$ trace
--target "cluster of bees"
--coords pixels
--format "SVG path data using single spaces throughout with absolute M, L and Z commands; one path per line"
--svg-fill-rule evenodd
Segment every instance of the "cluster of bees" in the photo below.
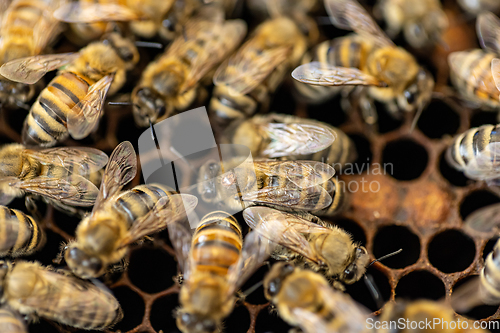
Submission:
M 262 21 L 247 37 L 247 22 L 234 18 L 242 1 L 226 0 L 119 1 L 3 0 L 0 30 L 0 102 L 3 109 L 29 109 L 22 130 L 22 142 L 0 147 L 0 255 L 15 258 L 33 254 L 46 243 L 36 198 L 66 213 L 81 217 L 74 240 L 63 246 L 61 256 L 68 268 L 58 269 L 23 260 L 1 261 L 0 332 L 28 332 L 27 323 L 39 316 L 77 328 L 107 330 L 124 317 L 119 304 L 107 287 L 94 280 L 121 265 L 129 245 L 167 228 L 182 275 L 176 321 L 181 332 L 218 332 L 241 296 L 237 291 L 270 256 L 277 261 L 263 280 L 264 294 L 285 321 L 307 332 L 366 332 L 369 312 L 344 293 L 344 285 L 360 281 L 371 261 L 367 250 L 342 229 L 321 220 L 318 216 L 333 216 L 345 208 L 346 194 L 338 183 L 333 165 L 344 165 L 356 159 L 355 145 L 343 131 L 323 122 L 281 114 L 264 114 L 280 84 L 291 74 L 296 94 L 306 103 L 320 103 L 340 93 L 342 109 L 347 112 L 359 112 L 367 126 L 378 124 L 375 102 L 381 103 L 394 119 L 410 113 L 416 121 L 433 96 L 434 77 L 406 50 L 389 39 L 401 33 L 411 47 L 420 48 L 442 42 L 441 35 L 449 24 L 439 1 L 379 0 L 374 10 L 387 25 L 387 35 L 357 0 L 248 0 L 245 7 Z M 96 132 L 108 99 L 120 90 L 139 61 L 138 46 L 152 44 L 135 40 L 156 37 L 165 42 L 165 51 L 147 65 L 129 97 L 136 126 L 145 128 L 208 101 L 208 90 L 213 85 L 207 111 L 222 143 L 247 145 L 256 161 L 237 174 L 210 160 L 198 171 L 198 195 L 180 194 L 163 184 L 146 184 L 122 190 L 137 174 L 137 156 L 130 141 L 119 143 L 109 157 L 99 149 L 76 146 L 55 147 L 68 139 L 81 140 Z M 500 11 L 498 1 L 460 1 L 464 10 L 477 17 L 478 36 L 484 49 L 451 53 L 449 60 L 453 85 L 464 100 L 488 110 L 499 110 L 500 78 L 500 20 L 491 11 Z M 461 133 L 447 149 L 447 162 L 473 180 L 484 181 L 493 188 L 498 185 L 497 126 L 486 125 Z M 455 308 L 467 309 L 478 304 L 500 304 L 498 242 L 478 278 L 456 295 Z M 421 301 L 386 305 L 380 320 L 439 318 L 454 322 L 454 310 L 438 302 Z M 319 43 L 320 29 L 312 13 L 323 4 L 333 25 L 355 33 Z M 465 224 L 478 232 L 497 230 L 499 213 L 497 205 L 471 215 Z M 63 30 L 75 44 L 83 46 L 78 53 L 48 54 L 47 50 Z M 221 209 L 203 216 L 193 231 L 187 219 L 202 200 Z M 243 208 L 243 218 L 251 230 L 245 236 L 236 218 L 223 210 Z M 30 215 L 4 206 L 24 195 Z M 59 70 L 50 83 L 42 84 L 44 74 Z M 236 196 L 227 193 L 240 179 Z

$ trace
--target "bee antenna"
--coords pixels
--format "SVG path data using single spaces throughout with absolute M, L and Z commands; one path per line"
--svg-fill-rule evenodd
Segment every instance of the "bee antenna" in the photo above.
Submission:
M 419 109 L 418 107 L 417 113 L 416 113 L 411 125 L 410 130 L 410 134 L 411 134 L 416 126 L 417 122 L 421 115 L 424 107 L 423 104 L 420 104 Z
M 134 41 L 136 42 L 134 44 L 138 47 L 151 48 L 162 49 L 163 47 L 164 46 L 160 43 L 154 42 L 138 41 Z
M 263 285 L 263 281 L 262 280 L 260 281 L 249 288 L 243 292 L 241 294 L 243 299 L 244 299 L 249 296 L 249 295 L 255 291 L 261 286 Z
M 30 106 L 22 102 L 17 100 L 15 103 L 17 106 L 21 108 L 29 111 L 30 110 Z
M 321 26 L 332 25 L 332 24 L 331 20 L 329 16 L 319 16 L 315 18 L 317 19 L 316 20 L 317 24 Z
M 396 251 L 383 256 L 379 258 L 374 260 L 367 265 L 366 268 L 367 268 L 371 266 L 375 263 L 379 261 L 383 260 L 394 255 L 398 254 L 404 250 L 402 248 Z
M 132 103 L 130 102 L 108 102 L 108 105 L 120 105 L 125 106 L 132 105 Z

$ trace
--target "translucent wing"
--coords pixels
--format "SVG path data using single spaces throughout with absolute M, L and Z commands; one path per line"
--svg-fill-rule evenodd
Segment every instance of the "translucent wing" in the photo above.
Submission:
M 33 84 L 40 80 L 47 72 L 57 69 L 73 61 L 79 57 L 79 53 L 65 53 L 63 54 L 39 55 L 31 57 L 15 59 L 2 65 L 0 68 L 0 74 L 6 78 L 12 81 L 30 84 Z
M 323 209 L 330 206 L 333 200 L 331 196 L 323 187 L 318 185 L 304 189 L 299 188 L 293 185 L 287 185 L 289 186 L 280 188 L 274 187 L 268 187 L 255 191 L 250 191 L 242 195 L 242 200 L 259 204 L 267 204 L 285 207 L 294 209 L 310 211 Z
M 19 180 L 18 178 L 14 177 L 4 177 L 0 179 L 0 205 L 7 205 L 12 202 L 12 200 L 16 198 L 16 196 L 11 192 L 13 191 L 8 191 L 7 193 L 2 189 L 7 189 L 11 186 L 9 185 L 11 182 L 15 182 Z
M 135 151 L 132 145 L 129 141 L 124 141 L 115 148 L 110 157 L 103 176 L 99 194 L 94 205 L 93 212 L 100 208 L 105 201 L 120 191 L 123 186 L 129 182 L 135 177 L 137 170 L 137 159 Z
M 465 223 L 466 228 L 472 229 L 477 232 L 486 233 L 492 233 L 497 234 L 500 226 L 500 204 L 496 204 L 481 208 L 477 210 L 472 213 L 466 218 Z
M 476 22 L 476 28 L 479 40 L 484 50 L 495 53 L 500 53 L 500 20 L 497 16 L 490 12 L 484 12 L 479 15 Z
M 114 75 L 107 75 L 94 84 L 89 90 L 86 96 L 77 104 L 71 109 L 67 116 L 67 123 L 68 131 L 74 139 L 82 139 L 89 135 L 95 128 L 98 124 L 102 114 L 107 93 L 113 81 Z
M 247 31 L 247 27 L 245 22 L 241 20 L 230 20 L 221 25 L 220 24 L 214 25 L 213 29 L 204 31 L 204 35 L 209 32 L 213 35 L 206 42 L 203 47 L 204 51 L 199 53 L 199 54 L 191 63 L 192 68 L 187 77 L 181 91 L 186 91 L 193 87 L 210 70 L 226 58 L 241 42 Z
M 493 60 L 492 63 L 492 74 L 493 80 L 489 79 L 489 76 L 485 76 L 481 66 L 469 66 L 469 71 L 464 71 L 463 69 L 471 59 L 469 55 L 471 51 L 452 52 L 448 58 L 448 63 L 453 74 L 459 77 L 472 87 L 478 91 L 487 94 L 494 94 L 499 92 L 495 84 L 495 77 L 498 76 L 498 72 L 493 71 Z
M 73 174 L 63 178 L 58 178 L 44 177 L 42 176 L 27 180 L 14 180 L 10 182 L 10 186 L 38 195 L 40 195 L 73 206 L 92 206 L 97 198 L 99 191 L 95 185 L 87 179 L 79 175 Z
M 132 243 L 140 239 L 149 234 L 158 232 L 167 227 L 168 224 L 187 218 L 187 214 L 194 210 L 198 202 L 197 197 L 187 194 L 176 194 L 168 196 L 162 197 L 150 211 L 144 216 L 134 222 L 129 231 L 127 236 L 121 242 L 120 247 L 123 247 Z
M 45 165 L 58 165 L 73 173 L 81 175 L 86 175 L 99 170 L 105 166 L 108 161 L 108 156 L 103 152 L 97 149 L 84 147 L 79 148 L 73 147 L 59 147 L 40 150 L 25 149 L 22 154 L 30 156 Z
M 325 0 L 325 7 L 333 24 L 340 29 L 351 30 L 363 36 L 372 38 L 379 46 L 394 46 L 394 43 L 389 39 L 363 7 L 355 0 Z
M 251 207 L 243 210 L 243 218 L 248 225 L 264 237 L 274 242 L 298 253 L 308 259 L 319 264 L 320 259 L 316 254 L 316 252 L 302 233 L 329 233 L 331 230 L 305 220 L 293 214 L 286 213 L 281 211 L 266 207 Z
M 176 254 L 176 257 L 180 267 L 185 279 L 187 279 L 189 275 L 190 269 L 190 252 L 192 236 L 192 231 L 187 220 L 178 220 L 171 223 L 170 222 L 167 226 L 170 240 Z
M 88 23 L 112 21 L 131 21 L 140 19 L 140 17 L 132 10 L 127 7 L 114 3 L 92 3 L 77 1 L 79 2 L 71 2 L 64 5 L 55 10 L 53 15 L 58 20 L 69 23 Z
M 328 128 L 318 125 L 313 125 L 297 123 L 269 123 L 260 126 L 269 134 L 271 141 L 263 152 L 264 157 L 275 158 L 294 154 L 303 155 L 308 155 L 325 149 L 333 143 L 336 137 Z
M 24 307 L 29 308 L 38 315 L 49 319 L 58 320 L 62 318 L 69 322 L 76 322 L 82 325 L 99 325 L 110 324 L 110 319 L 115 321 L 121 318 L 122 314 L 118 301 L 108 292 L 88 282 L 69 275 L 65 275 L 46 269 L 35 263 L 21 262 L 15 265 L 22 266 L 22 269 L 36 275 L 37 281 L 41 281 L 47 288 L 36 288 L 30 293 L 25 293 L 26 296 L 17 298 L 16 301 Z M 96 307 L 94 311 L 82 311 L 90 306 Z M 15 278 L 16 269 L 20 271 L 21 267 L 14 267 L 13 273 Z
M 254 167 L 256 171 L 261 172 L 269 176 L 285 177 L 293 184 L 300 188 L 306 188 L 315 186 L 326 182 L 333 177 L 335 173 L 335 169 L 331 166 L 327 164 L 315 161 L 254 161 Z
M 49 0 L 46 7 L 43 11 L 42 18 L 38 20 L 38 22 L 33 29 L 33 36 L 35 48 L 34 54 L 40 54 L 50 42 L 54 40 L 63 30 L 62 24 L 55 18 L 53 16 L 53 9 L 59 6 L 59 3 L 63 1 L 55 0 Z
M 500 142 L 489 142 L 484 149 L 475 151 L 475 157 L 468 162 L 464 170 L 465 175 L 471 179 L 482 180 L 489 180 L 493 179 L 500 178 Z
M 387 86 L 385 82 L 379 80 L 371 75 L 367 74 L 356 68 L 333 66 L 325 63 L 317 62 L 313 62 L 301 65 L 294 70 L 291 75 L 295 80 L 312 85 L 331 86 L 357 85 L 386 87 Z
M 492 60 L 491 67 L 492 75 L 497 89 L 500 90 L 500 59 L 496 58 Z
M 321 316 L 317 314 L 300 307 L 292 308 L 291 313 L 296 319 L 300 324 L 302 331 L 306 333 L 313 333 L 311 332 L 320 333 L 336 333 L 339 331 L 335 331 L 328 327 L 328 322 Z
M 241 47 L 239 51 L 226 62 L 219 67 L 215 73 L 213 81 L 216 86 L 227 86 L 234 95 L 243 95 L 248 93 L 254 89 L 279 65 L 285 61 L 290 51 L 290 47 L 277 47 L 269 49 L 262 49 L 254 46 L 254 41 L 250 40 Z
M 257 270 L 270 255 L 274 251 L 275 245 L 267 238 L 254 231 L 250 231 L 244 239 L 241 255 L 237 263 L 230 267 L 228 274 L 228 282 L 231 287 L 228 291 L 228 295 L 231 295 L 244 284 L 247 279 Z

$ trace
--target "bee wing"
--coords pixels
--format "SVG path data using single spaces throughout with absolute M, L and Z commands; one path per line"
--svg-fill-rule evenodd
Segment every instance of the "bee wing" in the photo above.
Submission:
M 243 210 L 243 218 L 248 225 L 264 237 L 278 244 L 294 251 L 314 262 L 318 263 L 319 259 L 315 251 L 303 234 L 306 233 L 323 233 L 330 232 L 329 229 L 305 220 L 293 214 L 286 213 L 278 210 L 266 207 L 250 207 Z
M 190 252 L 192 237 L 192 230 L 187 220 L 183 219 L 184 220 L 177 220 L 170 223 L 169 222 L 167 226 L 170 240 L 176 254 L 176 257 L 180 267 L 185 279 L 188 279 L 191 264 L 190 263 L 191 258 L 190 256 Z
M 121 315 L 121 309 L 119 303 L 111 293 L 100 288 L 91 283 L 66 274 L 58 273 L 42 267 L 34 263 L 23 262 L 22 264 L 26 266 L 26 270 L 33 272 L 37 275 L 37 281 L 42 281 L 46 288 L 37 288 L 30 293 L 26 293 L 26 296 L 17 298 L 16 301 L 21 304 L 26 308 L 32 308 L 31 312 L 35 312 L 42 317 L 56 320 L 60 319 L 62 314 L 68 322 L 89 323 L 93 324 L 109 322 L 110 318 L 114 317 L 118 320 Z M 88 308 L 89 306 L 94 307 L 94 311 L 81 311 Z
M 500 59 L 496 58 L 492 60 L 491 64 L 491 68 L 493 79 L 495 83 L 497 89 L 500 90 Z
M 257 231 L 250 231 L 244 239 L 241 255 L 237 263 L 231 266 L 228 273 L 228 282 L 231 287 L 228 291 L 228 295 L 231 295 L 244 284 L 247 279 L 258 269 L 274 250 L 275 246 L 268 238 L 261 236 Z
M 328 327 L 328 323 L 321 316 L 317 314 L 302 308 L 296 307 L 291 309 L 291 313 L 296 319 L 300 326 L 304 332 L 329 333 L 337 333 L 341 331 L 332 330 L 332 329 Z
M 77 1 L 79 2 L 71 2 L 63 5 L 53 12 L 53 16 L 60 21 L 71 23 L 89 23 L 113 21 L 128 21 L 137 20 L 141 18 L 132 10 L 125 6 L 114 3 L 92 3 Z
M 315 161 L 255 161 L 254 166 L 255 170 L 264 173 L 269 176 L 283 176 L 296 186 L 300 188 L 309 188 L 326 182 L 335 175 L 335 169 L 331 166 L 327 164 Z
M 53 8 L 59 6 L 59 0 L 49 0 L 46 7 L 43 11 L 42 17 L 33 29 L 33 36 L 35 48 L 35 54 L 40 54 L 50 42 L 56 38 L 63 30 L 63 27 L 57 19 L 53 17 Z
M 1 190 L 4 188 L 9 188 L 10 184 L 10 183 L 18 181 L 19 179 L 15 177 L 4 177 L 0 179 L 0 205 L 8 205 L 12 200 L 16 198 L 16 196 L 11 194 L 10 191 L 7 193 Z
M 479 209 L 470 214 L 466 219 L 464 223 L 466 227 L 475 231 L 485 233 L 493 233 L 497 234 L 500 226 L 500 204 L 495 204 L 493 205 L 487 206 Z
M 368 86 L 376 86 L 383 87 L 387 86 L 385 82 L 381 81 L 369 74 L 367 74 L 356 68 L 333 66 L 325 63 L 317 62 L 313 62 L 301 65 L 294 69 L 291 75 L 295 80 L 312 85 L 329 86 L 359 85 Z
M 67 123 L 68 131 L 74 139 L 82 139 L 89 135 L 95 128 L 97 126 L 102 114 L 107 93 L 113 81 L 114 75 L 106 75 L 92 86 L 85 97 L 71 109 L 67 116 Z
M 12 81 L 30 84 L 33 84 L 40 80 L 47 72 L 57 69 L 71 62 L 79 57 L 79 53 L 64 53 L 62 54 L 38 55 L 36 56 L 16 59 L 6 63 L 0 67 L 0 74 L 6 78 Z
M 97 198 L 99 192 L 96 186 L 87 179 L 79 175 L 73 174 L 63 178 L 55 178 L 42 176 L 26 180 L 21 180 L 17 179 L 9 182 L 10 186 L 38 195 L 62 202 L 62 203 L 74 206 L 92 206 Z
M 325 0 L 325 7 L 333 24 L 338 28 L 348 30 L 352 30 L 360 35 L 372 38 L 379 46 L 395 46 L 394 44 L 380 28 L 364 8 L 355 0 Z
M 242 20 L 231 20 L 225 22 L 223 25 L 219 24 L 211 24 L 213 28 L 203 31 L 204 34 L 210 33 L 211 38 L 207 39 L 204 48 L 204 52 L 199 52 L 197 56 L 191 60 L 191 69 L 181 90 L 184 92 L 188 90 L 198 83 L 201 78 L 210 70 L 219 63 L 238 46 L 245 35 L 247 30 L 246 23 Z
M 482 12 L 478 17 L 476 23 L 476 28 L 479 40 L 482 47 L 489 52 L 500 53 L 500 20 L 497 16 L 490 12 Z
M 219 67 L 215 73 L 213 81 L 216 86 L 226 86 L 236 95 L 242 95 L 246 94 L 254 89 L 279 65 L 286 60 L 286 58 L 290 51 L 290 47 L 280 47 L 264 50 L 255 48 L 251 40 L 241 47 L 239 51 L 226 62 Z
M 94 205 L 93 212 L 100 208 L 105 201 L 119 192 L 123 186 L 129 182 L 135 177 L 137 170 L 137 159 L 135 151 L 132 145 L 129 141 L 124 141 L 117 146 L 113 151 L 110 157 L 103 176 L 99 193 Z
M 194 210 L 198 202 L 197 197 L 187 194 L 175 194 L 160 198 L 154 207 L 146 215 L 135 221 L 128 232 L 127 236 L 121 242 L 120 247 L 126 246 L 140 239 L 149 234 L 158 232 L 167 227 L 168 224 L 182 219 L 186 219 L 188 213 Z
M 40 150 L 24 149 L 23 154 L 28 155 L 45 165 L 57 165 L 62 167 L 69 171 L 69 172 L 81 175 L 86 175 L 99 170 L 105 166 L 108 161 L 108 156 L 103 152 L 97 149 L 85 147 L 78 148 L 74 147 L 59 147 Z
M 260 126 L 269 134 L 271 141 L 263 152 L 264 156 L 271 158 L 286 156 L 293 154 L 306 155 L 321 151 L 332 145 L 336 138 L 336 134 L 324 126 L 318 125 L 303 124 L 297 123 L 269 123 Z
M 500 142 L 489 142 L 485 148 L 477 151 L 474 158 L 470 160 L 466 167 L 464 171 L 467 177 L 474 179 L 487 180 L 495 179 L 496 178 L 500 178 Z

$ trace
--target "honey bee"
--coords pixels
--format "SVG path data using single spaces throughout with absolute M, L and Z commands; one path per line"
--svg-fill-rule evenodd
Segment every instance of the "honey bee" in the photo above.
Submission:
M 217 204 L 222 208 L 238 211 L 246 207 L 254 205 L 268 205 L 282 210 L 301 211 L 309 211 L 321 215 L 333 215 L 337 213 L 344 207 L 345 199 L 345 194 L 337 179 L 333 177 L 335 169 L 329 165 L 320 162 L 310 161 L 255 161 L 251 163 L 243 163 L 237 166 L 233 166 L 233 161 L 228 161 L 227 165 L 231 170 L 225 173 L 221 172 L 223 165 L 212 160 L 208 160 L 200 169 L 197 186 L 197 190 L 204 202 L 212 204 Z
M 446 158 L 448 163 L 454 168 L 463 172 L 468 177 L 475 180 L 483 180 L 492 185 L 500 185 L 500 165 L 498 159 L 500 152 L 497 146 L 499 145 L 497 135 L 499 125 L 484 125 L 477 128 L 472 128 L 457 136 L 448 148 L 446 152 Z
M 369 313 L 365 308 L 358 304 L 348 295 L 332 288 L 323 276 L 310 270 L 305 270 L 294 267 L 292 263 L 277 262 L 271 269 L 264 279 L 264 290 L 266 298 L 272 302 L 276 307 L 280 316 L 289 324 L 293 326 L 299 326 L 305 333 L 328 332 L 349 333 L 347 332 L 371 332 L 367 327 L 366 322 L 369 317 Z
M 74 274 L 82 278 L 95 278 L 105 273 L 110 265 L 118 262 L 125 256 L 128 245 L 137 241 L 149 234 L 162 230 L 167 224 L 179 219 L 185 218 L 183 207 L 185 201 L 187 211 L 195 208 L 197 201 L 196 197 L 184 194 L 180 195 L 173 194 L 169 188 L 160 184 L 139 185 L 130 190 L 120 193 L 121 188 L 136 176 L 137 164 L 135 152 L 130 142 L 126 141 L 117 146 L 113 152 L 104 173 L 99 194 L 91 214 L 83 219 L 79 224 L 76 230 L 76 240 L 65 247 L 64 257 L 69 267 Z
M 426 0 L 415 3 L 409 0 L 378 0 L 375 9 L 385 21 L 388 27 L 387 32 L 390 37 L 394 37 L 402 31 L 407 42 L 414 48 L 420 48 L 431 45 L 433 43 L 441 41 L 441 35 L 448 27 L 448 20 L 446 15 L 439 0 Z
M 1 283 L 3 292 L 1 300 L 2 306 L 0 313 L 0 325 L 15 325 L 21 328 L 23 323 L 16 317 L 20 314 L 27 316 L 37 316 L 52 320 L 67 325 L 88 330 L 109 328 L 122 319 L 123 315 L 121 308 L 118 302 L 110 292 L 87 281 L 82 280 L 61 271 L 57 271 L 34 262 L 18 261 L 14 264 L 6 261 L 0 261 L 0 269 Z M 18 320 L 12 322 L 13 317 Z
M 477 328 L 473 325 L 463 326 L 459 320 L 457 323 L 453 309 L 448 305 L 441 302 L 424 299 L 410 302 L 398 301 L 395 303 L 389 303 L 384 308 L 380 317 L 381 323 L 400 323 L 401 318 L 405 319 L 404 323 L 413 322 L 429 322 L 436 323 L 431 330 L 421 326 L 416 329 L 409 329 L 411 327 L 401 328 L 387 327 L 390 325 L 381 325 L 377 332 L 382 333 L 417 332 L 422 332 L 437 331 L 445 333 L 463 333 L 467 332 L 472 333 L 489 332 L 488 330 Z M 434 320 L 439 318 L 439 321 Z
M 457 2 L 463 9 L 471 14 L 476 15 L 480 14 L 480 13 L 485 11 L 498 12 L 500 11 L 500 3 L 495 0 L 457 0 Z
M 448 62 L 450 67 L 450 77 L 453 84 L 458 91 L 461 97 L 474 106 L 480 107 L 486 110 L 491 110 L 498 111 L 500 107 L 499 99 L 500 93 L 495 82 L 499 74 L 498 70 L 493 67 L 494 60 L 500 53 L 500 21 L 494 14 L 486 12 L 478 16 L 476 23 L 477 34 L 483 49 L 476 49 L 451 53 L 448 58 Z
M 45 234 L 43 230 L 32 217 L 18 210 L 10 209 L 5 206 L 0 206 L 0 228 L 1 232 L 0 247 L 0 257 L 10 256 L 15 257 L 29 255 L 40 249 L 45 243 Z
M 242 144 L 249 148 L 253 157 L 266 158 L 285 158 L 291 160 L 297 160 L 301 159 L 319 161 L 332 165 L 336 164 L 341 165 L 354 161 L 356 154 L 355 146 L 350 138 L 342 131 L 325 123 L 313 120 L 300 118 L 295 116 L 274 113 L 267 115 L 256 115 L 227 129 L 224 133 L 224 137 L 232 144 Z
M 43 50 L 59 33 L 61 29 L 59 22 L 52 17 L 53 8 L 56 8 L 60 2 L 59 0 L 15 0 L 1 13 L 0 37 L 0 64 L 6 63 L 13 60 L 40 54 Z M 36 90 L 35 86 L 11 81 L 1 76 L 0 83 L 0 103 L 4 106 L 15 108 L 19 107 L 23 108 L 27 108 L 26 103 L 33 98 Z
M 347 98 L 348 93 L 352 90 L 352 86 L 359 86 L 354 91 L 363 117 L 368 124 L 374 124 L 378 120 L 373 100 L 383 103 L 391 115 L 399 119 L 402 115 L 401 111 L 408 112 L 417 111 L 413 125 L 423 109 L 430 100 L 434 84 L 431 74 L 417 63 L 416 59 L 404 49 L 395 45 L 382 31 L 360 4 L 354 0 L 325 0 L 325 5 L 332 21 L 337 28 L 354 30 L 356 34 L 324 42 L 317 46 L 316 50 L 303 58 L 302 65 L 293 70 L 292 75 L 297 81 L 320 87 L 308 87 L 304 85 L 297 85 L 298 90 L 309 100 L 322 101 L 332 96 L 332 87 L 342 87 L 349 86 L 349 90 L 343 89 L 343 107 L 348 108 L 351 104 Z
M 209 112 L 217 124 L 223 128 L 233 121 L 248 118 L 259 110 L 266 110 L 270 102 L 270 96 L 279 86 L 290 69 L 297 64 L 307 49 L 307 40 L 293 20 L 283 16 L 268 20 L 259 25 L 249 40 L 241 46 L 239 50 L 217 69 L 213 79 L 215 86 L 209 106 Z
M 367 250 L 353 241 L 350 235 L 341 228 L 327 225 L 318 219 L 313 223 L 295 214 L 285 212 L 266 207 L 250 207 L 243 210 L 243 217 L 250 228 L 254 229 L 262 236 L 280 245 L 272 256 L 279 260 L 289 260 L 323 273 L 328 277 L 334 280 L 334 286 L 338 289 L 344 290 L 342 283 L 351 284 L 359 280 L 365 273 L 370 260 Z
M 0 74 L 12 80 L 31 84 L 37 81 L 46 73 L 69 63 L 69 65 L 61 69 L 58 74 L 41 93 L 33 105 L 24 123 L 22 134 L 22 140 L 25 145 L 48 147 L 64 140 L 70 135 L 75 139 L 81 139 L 87 136 L 96 128 L 102 115 L 104 103 L 107 94 L 113 94 L 122 87 L 126 79 L 126 71 L 132 69 L 137 62 L 139 57 L 138 51 L 132 41 L 122 37 L 116 33 L 110 33 L 103 41 L 92 43 L 77 53 L 65 54 L 45 55 L 18 59 L 3 65 L 0 69 Z
M 150 63 L 144 71 L 139 83 L 132 92 L 133 113 L 136 124 L 143 127 L 148 126 L 150 121 L 154 123 L 167 118 L 177 111 L 183 111 L 193 104 L 200 94 L 200 81 L 205 75 L 225 58 L 241 41 L 246 33 L 246 23 L 241 20 L 230 20 L 224 22 L 222 10 L 216 10 L 212 18 L 204 19 L 196 16 L 187 23 L 184 36 L 178 37 L 160 58 Z
M 106 154 L 96 149 L 90 148 L 77 148 L 63 147 L 39 150 L 26 149 L 22 144 L 9 144 L 0 148 L 0 204 L 8 205 L 14 198 L 26 195 L 28 199 L 31 195 L 40 196 L 48 203 L 64 211 L 74 212 L 73 206 L 92 206 L 98 195 L 98 188 L 90 181 L 99 175 L 92 176 L 107 163 L 108 159 Z
M 232 312 L 237 299 L 235 293 L 254 271 L 259 268 L 272 250 L 272 245 L 266 240 L 261 238 L 254 232 L 249 232 L 243 241 L 241 229 L 234 217 L 224 211 L 215 211 L 204 216 L 192 235 L 190 225 L 183 224 L 178 221 L 168 224 L 169 236 L 174 247 L 183 276 L 183 281 L 179 295 L 179 301 L 181 306 L 177 311 L 177 326 L 182 332 L 197 333 L 203 333 L 216 332 L 224 319 Z

